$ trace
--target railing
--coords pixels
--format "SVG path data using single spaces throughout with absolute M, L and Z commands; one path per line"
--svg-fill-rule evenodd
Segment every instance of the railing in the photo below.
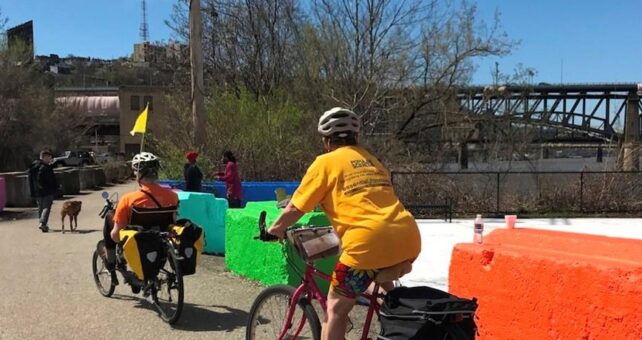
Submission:
M 530 171 L 508 172 L 493 171 L 489 172 L 472 172 L 392 172 L 391 177 L 397 193 L 404 204 L 414 205 L 440 204 L 446 201 L 452 202 L 453 211 L 457 214 L 472 214 L 479 213 L 499 215 L 509 213 L 544 215 L 550 213 L 615 213 L 637 215 L 642 215 L 642 172 L 608 171 L 581 171 L 577 172 L 561 171 L 534 172 Z

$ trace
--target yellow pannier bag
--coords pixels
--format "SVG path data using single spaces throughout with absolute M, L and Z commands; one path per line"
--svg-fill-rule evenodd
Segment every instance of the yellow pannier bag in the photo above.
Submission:
M 162 250 L 162 242 L 158 234 L 133 230 L 120 230 L 120 239 L 123 240 L 122 246 L 123 254 L 130 268 L 140 280 L 147 280 L 156 277 L 163 265 L 165 259 Z
M 181 259 L 179 263 L 182 275 L 190 275 L 196 273 L 196 267 L 200 259 L 204 244 L 204 233 L 202 228 L 188 220 L 182 219 L 176 222 L 171 228 L 176 234 L 174 241 Z

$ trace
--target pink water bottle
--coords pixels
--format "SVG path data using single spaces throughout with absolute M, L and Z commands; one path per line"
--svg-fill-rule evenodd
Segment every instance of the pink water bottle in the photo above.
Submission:
M 477 214 L 479 215 L 476 215 L 476 219 L 474 221 L 474 243 L 478 244 L 482 244 L 483 242 L 483 235 L 484 223 L 481 214 Z

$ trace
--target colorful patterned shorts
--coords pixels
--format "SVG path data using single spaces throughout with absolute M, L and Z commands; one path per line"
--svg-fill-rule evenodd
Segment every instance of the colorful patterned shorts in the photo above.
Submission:
M 365 291 L 373 280 L 378 270 L 365 270 L 352 268 L 338 261 L 332 274 L 331 289 L 336 293 L 348 298 L 354 299 Z

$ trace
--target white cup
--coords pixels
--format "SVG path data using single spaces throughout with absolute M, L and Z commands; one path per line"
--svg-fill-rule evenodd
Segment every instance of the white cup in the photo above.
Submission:
M 505 219 L 507 228 L 510 229 L 514 229 L 517 217 L 516 215 L 505 215 Z

